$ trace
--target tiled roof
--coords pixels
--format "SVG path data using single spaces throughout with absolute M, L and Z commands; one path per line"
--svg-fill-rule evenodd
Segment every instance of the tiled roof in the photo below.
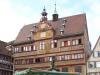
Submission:
M 0 54 L 6 55 L 10 56 L 11 54 L 11 52 L 6 49 L 7 43 L 6 42 L 0 41 Z
M 67 17 L 59 18 L 58 21 L 53 21 L 49 20 L 48 23 L 50 23 L 55 31 L 56 35 L 55 33 L 55 36 L 61 36 L 60 34 L 60 30 L 62 27 L 63 22 L 64 24 L 64 19 L 66 19 L 66 21 L 64 31 L 64 35 L 67 35 L 65 36 L 70 35 L 71 35 L 83 33 L 85 28 L 86 28 L 86 23 L 87 25 L 86 20 L 86 14 L 80 14 L 76 15 Z M 27 38 L 27 37 L 30 33 L 30 32 L 32 29 L 34 24 L 36 25 L 40 24 L 39 23 L 33 23 L 33 24 L 25 25 L 20 31 L 14 43 L 19 43 L 23 42 L 28 41 Z

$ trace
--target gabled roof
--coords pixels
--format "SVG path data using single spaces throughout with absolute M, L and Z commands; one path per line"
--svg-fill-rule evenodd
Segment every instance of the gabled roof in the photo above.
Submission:
M 94 51 L 96 47 L 100 40 L 100 35 L 93 49 L 93 51 Z
M 86 23 L 87 25 L 86 20 L 86 14 L 78 14 L 80 15 L 76 15 L 67 17 L 59 18 L 58 21 L 53 21 L 49 20 L 48 23 L 50 23 L 53 28 L 54 29 L 56 34 L 54 35 L 57 36 L 61 36 L 60 34 L 60 30 L 62 27 L 63 22 L 64 24 L 63 20 L 66 19 L 66 21 L 64 31 L 64 35 L 68 36 L 66 35 L 72 35 L 77 34 L 84 33 L 84 29 L 86 28 Z M 40 24 L 39 23 L 33 23 L 33 24 L 25 25 L 20 31 L 14 43 L 19 43 L 23 42 L 28 41 L 27 38 L 27 37 L 30 33 L 30 30 L 32 30 L 34 24 L 36 25 Z
M 97 40 L 95 45 L 93 49 L 89 58 L 91 58 L 91 57 L 93 54 L 95 50 L 95 49 L 97 46 L 100 40 L 100 35 L 98 39 L 99 40 Z
M 98 44 L 100 40 L 100 35 L 98 39 L 99 40 L 97 40 L 92 52 L 93 53 L 94 52 L 96 47 Z
M 11 54 L 11 52 L 6 49 L 6 47 L 8 44 L 6 42 L 0 41 L 0 54 L 6 55 L 10 56 Z

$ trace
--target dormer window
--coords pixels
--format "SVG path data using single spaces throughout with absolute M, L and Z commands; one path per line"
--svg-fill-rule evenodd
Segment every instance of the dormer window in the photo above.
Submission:
M 64 30 L 62 28 L 60 31 L 61 36 L 62 35 L 64 34 Z
M 65 28 L 65 23 L 62 24 L 63 28 Z
M 31 40 L 31 36 L 29 35 L 27 38 L 27 40 Z
M 33 26 L 33 30 L 31 31 L 34 31 L 35 33 L 36 29 L 37 26 L 34 24 Z
M 33 35 L 34 30 L 32 30 L 34 29 L 30 30 L 30 34 Z
M 66 23 L 68 21 L 65 19 L 63 19 L 64 23 Z
M 34 23 L 33 28 L 36 28 L 36 25 Z

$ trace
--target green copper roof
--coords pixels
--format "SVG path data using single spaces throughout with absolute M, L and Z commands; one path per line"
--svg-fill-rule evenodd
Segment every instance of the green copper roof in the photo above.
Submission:
M 15 72 L 15 74 L 13 75 L 79 75 L 79 73 L 74 73 L 62 72 L 49 71 L 44 71 L 42 70 L 38 71 L 40 70 L 36 71 L 38 70 L 34 71 L 35 70 L 30 68 L 19 72 Z

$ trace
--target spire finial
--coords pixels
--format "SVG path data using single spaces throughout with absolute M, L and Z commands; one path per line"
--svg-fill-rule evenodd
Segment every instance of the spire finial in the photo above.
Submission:
M 56 0 L 55 1 L 55 5 L 54 3 L 55 7 L 55 8 L 53 16 L 53 21 L 57 21 L 58 19 L 58 15 L 56 9 Z
M 47 13 L 44 5 L 43 11 L 42 14 L 41 12 L 42 16 L 47 16 Z
M 54 13 L 56 14 L 57 13 L 56 8 L 56 0 L 54 6 L 55 4 L 55 8 Z
M 43 11 L 46 11 L 45 6 L 44 7 Z

